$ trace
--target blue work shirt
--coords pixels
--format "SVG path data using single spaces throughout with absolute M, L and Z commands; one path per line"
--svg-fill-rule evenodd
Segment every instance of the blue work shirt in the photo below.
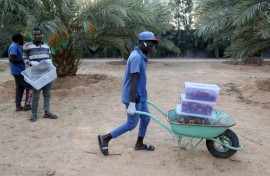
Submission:
M 122 93 L 122 102 L 125 103 L 129 103 L 130 101 L 130 94 L 131 78 L 131 74 L 134 73 L 139 73 L 139 79 L 138 77 L 137 87 L 136 98 L 140 98 L 140 102 L 145 102 L 147 99 L 146 80 L 147 56 L 146 58 L 145 54 L 141 52 L 138 47 L 135 47 L 131 54 L 130 55 L 127 61 L 125 73 L 123 86 Z
M 12 43 L 9 48 L 8 50 L 9 62 L 11 75 L 21 75 L 21 72 L 25 70 L 25 63 L 24 63 L 22 58 L 23 52 L 23 51 L 22 47 L 17 44 L 18 43 L 13 42 Z M 21 60 L 21 62 L 11 62 L 10 59 L 10 55 L 15 55 L 17 59 Z

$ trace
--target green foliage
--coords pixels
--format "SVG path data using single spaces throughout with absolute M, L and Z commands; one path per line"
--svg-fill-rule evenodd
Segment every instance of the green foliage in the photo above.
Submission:
M 11 38 L 12 34 L 16 33 L 20 33 L 25 26 L 27 25 L 27 21 L 26 18 L 29 14 L 29 9 L 36 5 L 35 4 L 30 2 L 32 1 L 28 0 L 15 1 L 13 0 L 0 0 L 0 15 L 1 13 L 0 20 L 0 34 L 1 38 L 0 43 L 0 56 L 4 53 L 6 52 L 8 47 L 11 42 Z M 29 7 L 24 7 L 24 5 L 26 5 Z
M 1 39 L 0 47 L 5 48 L 10 44 L 10 37 L 15 31 L 23 33 L 30 41 L 29 34 L 34 26 L 42 29 L 44 36 L 44 41 L 50 44 L 55 59 L 54 62 L 58 68 L 65 68 L 72 69 L 79 63 L 75 60 L 79 58 L 85 53 L 93 51 L 99 48 L 113 48 L 120 51 L 125 59 L 126 58 L 136 42 L 138 33 L 147 30 L 157 33 L 161 33 L 171 27 L 168 23 L 168 11 L 165 6 L 153 1 L 145 2 L 142 0 L 98 0 L 94 1 L 76 0 L 1 0 L 0 9 L 2 13 L 1 20 L 2 18 L 0 34 L 8 38 Z M 162 43 L 162 47 L 173 52 L 180 52 L 171 42 L 167 41 Z M 68 63 L 72 65 L 70 67 L 62 66 Z M 67 69 L 65 74 L 69 74 Z
M 199 0 L 198 3 L 199 4 L 196 13 L 198 17 L 198 26 L 197 35 L 205 38 L 206 39 L 213 39 L 213 42 L 211 48 L 219 47 L 221 42 L 226 49 L 225 55 L 234 59 L 245 59 L 249 57 L 253 57 L 255 55 L 260 55 L 261 52 L 270 46 L 269 40 L 270 34 L 270 24 L 268 21 L 269 17 L 268 15 L 270 7 L 270 2 L 265 0 L 249 0 L 243 1 L 233 0 L 229 1 L 221 0 L 223 1 L 207 0 Z

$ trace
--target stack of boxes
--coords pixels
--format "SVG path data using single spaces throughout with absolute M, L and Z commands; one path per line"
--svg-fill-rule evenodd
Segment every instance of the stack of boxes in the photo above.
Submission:
M 185 90 L 185 94 L 181 94 L 181 98 L 180 96 L 181 102 L 181 112 L 187 114 L 195 116 L 206 116 L 211 117 L 214 106 L 216 103 L 220 88 L 217 85 L 213 84 L 207 84 L 199 83 L 185 82 L 184 85 Z

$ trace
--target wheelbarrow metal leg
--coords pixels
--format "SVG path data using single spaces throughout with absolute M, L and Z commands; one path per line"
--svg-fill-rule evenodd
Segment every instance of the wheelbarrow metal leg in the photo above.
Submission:
M 181 144 L 182 136 L 179 136 L 178 139 L 178 157 L 180 160 L 180 156 Z
M 186 145 L 185 145 L 181 148 L 186 148 L 190 143 L 190 141 L 191 143 L 194 138 L 189 138 L 189 140 Z
M 190 148 L 187 153 L 186 152 L 185 159 L 186 159 L 192 154 L 195 149 L 200 143 L 203 139 L 202 137 L 195 145 L 192 143 L 192 140 L 195 138 L 191 138 L 189 142 L 188 143 L 190 147 Z
M 187 152 L 185 155 L 185 159 L 186 159 L 192 154 L 196 147 L 200 144 L 203 139 L 202 137 L 197 143 L 194 143 L 192 142 L 194 138 L 189 138 L 189 139 L 188 143 L 182 148 L 186 148 L 186 146 L 187 148 Z M 179 160 L 180 158 L 181 142 L 183 138 L 183 136 L 178 136 L 178 156 Z M 188 146 L 190 147 L 188 147 L 187 146 Z

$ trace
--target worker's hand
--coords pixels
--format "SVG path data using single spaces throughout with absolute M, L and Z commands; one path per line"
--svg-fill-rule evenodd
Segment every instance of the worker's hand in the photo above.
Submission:
M 50 64 L 52 64 L 52 60 L 50 59 L 46 59 L 45 61 Z
M 136 104 L 132 102 L 130 102 L 128 108 L 127 109 L 127 113 L 131 115 L 134 115 L 136 111 L 136 107 L 135 106 Z
M 30 61 L 30 65 L 35 66 L 39 64 L 39 62 L 37 61 Z

